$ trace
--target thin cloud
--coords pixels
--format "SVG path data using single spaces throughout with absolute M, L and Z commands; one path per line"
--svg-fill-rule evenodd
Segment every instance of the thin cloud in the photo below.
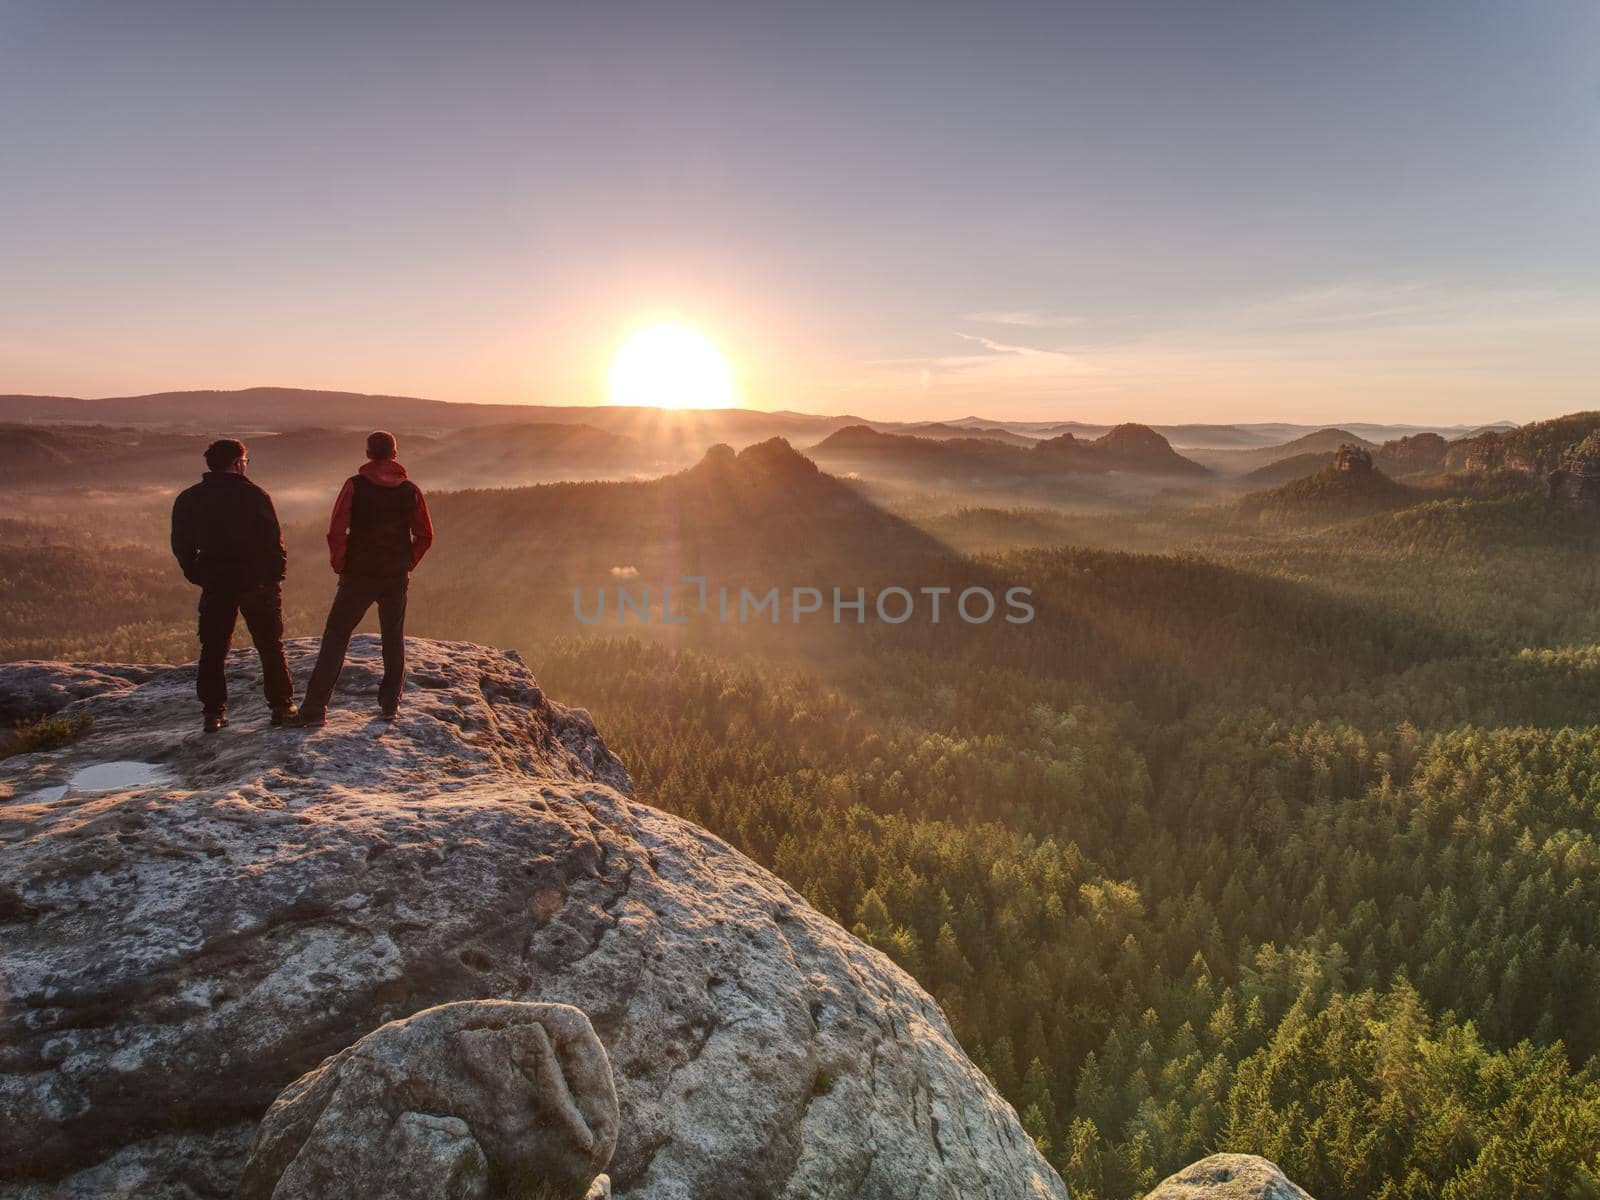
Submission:
M 934 372 L 949 373 L 981 374 L 1006 379 L 1069 376 L 1091 373 L 1095 369 L 1077 353 L 1003 341 L 979 335 L 953 331 L 956 337 L 981 347 L 983 353 L 938 356 L 926 361 L 926 367 Z
M 1280 419 L 1291 411 L 1347 420 L 1378 417 L 1400 405 L 1416 420 L 1465 423 L 1527 412 L 1526 395 L 1537 395 L 1543 411 L 1592 405 L 1593 380 L 1600 369 L 1600 297 L 1575 290 L 1450 286 L 1439 281 L 1348 277 L 1251 297 L 1218 296 L 1208 305 L 1117 323 L 1095 319 L 1096 338 L 1029 336 L 1021 324 L 981 333 L 951 330 L 922 356 L 858 363 L 853 390 L 891 397 L 909 411 L 924 411 L 931 403 L 1013 416 L 1170 420 Z
M 993 310 L 964 314 L 960 319 L 974 322 L 1037 329 L 1074 327 L 1084 323 L 1084 318 L 1069 314 L 1052 313 L 1036 310 Z

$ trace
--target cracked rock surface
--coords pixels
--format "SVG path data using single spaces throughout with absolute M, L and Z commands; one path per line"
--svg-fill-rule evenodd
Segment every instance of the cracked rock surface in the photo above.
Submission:
M 1169 1177 L 1147 1196 L 1145 1200 L 1313 1200 L 1308 1194 L 1286 1178 L 1275 1164 L 1258 1156 L 1242 1154 L 1217 1154 L 1197 1162 Z
M 397 725 L 375 721 L 376 639 L 357 638 L 327 727 L 310 733 L 269 729 L 253 653 L 230 660 L 231 728 L 201 735 L 191 669 L 117 669 L 55 664 L 0 665 L 0 695 L 43 696 L 94 716 L 91 734 L 71 747 L 0 761 L 0 1196 L 22 1199 L 230 1197 L 263 1114 L 284 1088 L 380 1025 L 450 1001 L 495 999 L 568 1004 L 584 1010 L 611 1059 L 621 1116 L 609 1182 L 620 1199 L 1066 1197 L 1009 1108 L 959 1049 L 939 1008 L 904 972 L 812 910 L 798 894 L 703 829 L 640 804 L 587 714 L 549 702 L 517 656 L 469 644 L 410 640 L 412 670 Z M 297 680 L 307 677 L 315 642 L 289 644 Z M 423 1123 L 404 1131 L 408 1145 L 460 1132 Z

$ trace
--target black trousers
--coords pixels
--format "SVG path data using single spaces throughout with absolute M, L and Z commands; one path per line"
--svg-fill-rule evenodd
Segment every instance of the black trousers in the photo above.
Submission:
M 264 692 L 270 706 L 285 707 L 293 702 L 293 687 L 285 655 L 281 584 L 275 582 L 248 589 L 204 588 L 199 599 L 198 626 L 201 649 L 197 678 L 197 694 L 206 712 L 223 712 L 228 696 L 225 666 L 238 616 L 242 615 L 262 663 Z
M 312 714 L 324 711 L 332 695 L 344 662 L 352 634 L 373 604 L 378 606 L 384 668 L 379 694 L 380 706 L 387 708 L 398 704 L 405 676 L 404 624 L 407 601 L 409 577 L 405 575 L 382 577 L 357 576 L 347 573 L 342 576 L 323 632 L 317 661 L 302 703 L 302 710 Z

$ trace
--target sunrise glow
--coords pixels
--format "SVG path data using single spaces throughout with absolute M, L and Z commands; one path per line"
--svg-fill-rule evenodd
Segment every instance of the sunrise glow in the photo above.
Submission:
M 636 331 L 616 352 L 609 368 L 607 397 L 609 404 L 674 409 L 698 408 L 715 409 L 734 407 L 739 403 L 731 366 L 715 345 L 700 332 L 677 324 L 660 324 Z

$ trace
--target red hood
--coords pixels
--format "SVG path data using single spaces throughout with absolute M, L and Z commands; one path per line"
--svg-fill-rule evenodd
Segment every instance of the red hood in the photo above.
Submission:
M 396 487 L 408 479 L 406 469 L 396 459 L 386 459 L 382 460 L 369 460 L 359 468 L 359 474 L 372 483 L 387 487 Z

